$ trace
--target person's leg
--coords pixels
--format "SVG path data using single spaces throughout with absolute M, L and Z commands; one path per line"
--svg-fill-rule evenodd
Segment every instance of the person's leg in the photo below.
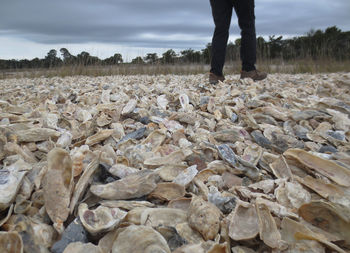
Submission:
M 225 60 L 226 50 L 228 38 L 233 6 L 231 0 L 210 0 L 215 27 L 215 29 L 212 40 L 212 51 L 211 68 L 210 72 L 218 76 L 223 76 L 223 73 L 222 73 Z
M 256 43 L 255 20 L 255 16 L 254 9 L 255 5 L 254 0 L 233 0 L 233 4 L 238 18 L 238 23 L 241 30 L 241 44 L 240 53 L 242 64 L 242 71 L 250 71 L 255 70 L 256 56 Z

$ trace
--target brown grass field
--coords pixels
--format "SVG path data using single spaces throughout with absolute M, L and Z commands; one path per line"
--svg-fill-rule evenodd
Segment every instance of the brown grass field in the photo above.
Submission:
M 135 75 L 139 74 L 150 75 L 164 75 L 169 74 L 182 75 L 201 74 L 209 72 L 210 66 L 205 64 L 177 64 L 173 65 L 153 64 L 155 65 L 147 64 L 142 65 L 130 64 L 119 64 L 121 65 L 103 66 L 84 66 L 80 65 L 70 66 L 64 66 L 56 68 L 28 69 L 0 70 L 0 79 L 13 78 L 25 78 L 48 77 L 60 76 L 59 77 L 82 75 L 87 76 L 100 76 L 123 75 Z M 257 61 L 257 68 L 268 73 L 286 73 L 290 74 L 305 73 L 315 74 L 316 73 L 350 72 L 350 60 L 343 61 L 329 60 L 325 59 L 321 60 L 316 60 L 308 59 L 288 61 L 278 60 L 273 60 Z M 224 74 L 238 74 L 240 71 L 240 62 L 230 62 L 225 64 Z

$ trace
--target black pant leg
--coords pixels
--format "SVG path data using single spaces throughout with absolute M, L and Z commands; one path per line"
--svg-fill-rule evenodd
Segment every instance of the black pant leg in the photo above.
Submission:
M 247 71 L 255 70 L 256 56 L 256 42 L 255 19 L 255 13 L 254 9 L 255 5 L 254 0 L 234 0 L 233 3 L 238 19 L 238 23 L 241 30 L 241 45 L 240 52 L 242 63 L 242 70 Z
M 222 73 L 225 60 L 226 51 L 227 43 L 229 35 L 229 30 L 231 21 L 232 13 L 233 6 L 231 0 L 210 0 L 211 7 L 212 9 L 212 13 L 215 25 L 215 29 L 212 40 L 212 50 L 211 69 L 210 71 L 215 74 L 220 76 L 224 74 Z

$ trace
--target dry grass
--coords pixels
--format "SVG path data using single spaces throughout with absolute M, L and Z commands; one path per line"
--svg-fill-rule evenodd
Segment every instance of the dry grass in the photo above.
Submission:
M 45 69 L 28 69 L 0 71 L 0 79 L 11 78 L 25 78 L 48 77 L 60 76 L 59 77 L 82 75 L 89 76 L 129 75 L 145 74 L 150 75 L 158 75 L 173 74 L 178 75 L 201 74 L 209 72 L 211 66 L 203 64 L 187 64 L 165 65 L 146 65 L 122 64 L 121 65 L 105 66 L 65 66 L 57 68 Z M 281 60 L 266 60 L 257 62 L 257 67 L 261 70 L 271 73 L 288 73 L 292 74 L 301 73 L 319 73 L 342 72 L 350 72 L 350 60 L 342 61 L 329 60 L 325 59 L 321 60 L 304 59 L 302 60 L 285 61 Z M 226 63 L 224 71 L 225 74 L 238 74 L 240 71 L 240 62 L 232 62 L 230 63 Z

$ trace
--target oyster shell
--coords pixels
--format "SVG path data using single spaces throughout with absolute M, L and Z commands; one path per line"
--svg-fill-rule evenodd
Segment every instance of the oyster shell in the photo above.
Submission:
M 137 173 L 132 174 L 124 178 L 105 185 L 92 185 L 89 190 L 95 195 L 104 199 L 119 200 L 129 199 L 141 197 L 146 195 L 152 192 L 156 188 L 159 177 L 158 174 L 148 170 L 143 170 Z
M 176 249 L 187 243 L 186 240 L 185 240 L 179 235 L 174 227 L 160 226 L 156 228 L 156 231 L 160 233 L 166 240 L 170 249 L 172 252 Z
M 63 252 L 64 253 L 103 253 L 101 249 L 100 251 L 100 248 L 91 243 L 85 243 L 85 244 L 81 242 L 73 242 L 68 245 Z
M 97 209 L 90 211 L 86 203 L 79 204 L 78 214 L 82 223 L 85 228 L 90 234 L 95 235 L 100 234 L 98 233 L 109 231 L 115 228 L 123 220 L 127 213 L 117 208 L 110 208 L 103 206 L 99 206 Z
M 225 161 L 231 166 L 237 170 L 251 178 L 251 179 L 256 180 L 260 177 L 258 169 L 253 165 L 241 159 L 237 156 L 235 154 L 230 147 L 226 144 L 222 144 L 222 145 L 217 146 L 218 151 L 221 158 Z
M 11 205 L 11 204 L 14 200 L 18 191 L 19 191 L 22 182 L 27 172 L 25 171 L 20 171 L 16 168 L 14 163 L 14 166 L 12 166 L 6 169 L 1 169 L 0 172 L 0 193 L 1 191 L 0 200 L 0 211 L 5 209 Z
M 280 157 L 273 162 L 269 164 L 270 167 L 274 175 L 278 178 L 282 178 L 291 179 L 293 176 L 288 164 L 285 159 L 283 155 L 280 156 Z
M 74 148 L 70 153 L 72 160 L 72 164 L 74 176 L 75 177 L 79 176 L 83 171 L 84 169 L 84 159 L 86 155 L 89 150 L 89 146 L 87 145 L 83 145 L 78 148 Z
M 101 204 L 101 205 L 112 208 L 120 208 L 126 210 L 131 210 L 135 208 L 142 207 L 147 207 L 151 208 L 156 206 L 152 203 L 147 201 L 125 201 L 121 200 L 117 201 L 110 200 L 112 201 L 105 200 L 100 202 Z
M 176 224 L 185 222 L 187 219 L 187 212 L 184 211 L 179 209 L 167 208 L 148 208 L 143 211 L 140 217 L 141 226 L 142 225 L 156 227 L 160 225 L 174 227 L 176 226 Z
M 247 161 L 255 166 L 256 166 L 261 158 L 263 153 L 263 149 L 259 146 L 255 144 L 248 146 L 244 151 L 242 158 L 242 159 Z
M 52 226 L 38 222 L 30 218 L 23 215 L 12 215 L 8 221 L 3 227 L 10 231 L 14 231 L 18 233 L 21 238 L 23 245 L 23 251 L 34 252 L 38 252 L 49 253 L 48 248 L 52 243 L 55 232 Z
M 249 248 L 242 246 L 236 246 L 231 249 L 232 251 L 232 253 L 255 253 L 255 251 Z
M 120 178 L 124 178 L 135 173 L 139 172 L 139 170 L 135 168 L 127 166 L 123 164 L 114 164 L 109 170 L 109 171 L 111 174 Z
M 66 131 L 64 131 L 58 139 L 56 144 L 57 146 L 58 147 L 65 148 L 69 146 L 70 144 L 71 146 L 73 136 L 70 132 Z
M 167 106 L 169 102 L 166 97 L 166 95 L 161 95 L 157 97 L 157 104 L 162 110 L 166 110 L 167 108 Z
M 169 201 L 178 198 L 183 197 L 185 194 L 186 193 L 185 188 L 183 185 L 181 185 L 174 183 L 158 183 L 156 188 L 148 195 L 148 198 L 154 198 L 159 199 L 165 201 Z
M 184 160 L 185 159 L 185 155 L 183 151 L 181 150 L 177 150 L 179 151 L 175 151 L 168 155 L 161 157 L 154 157 L 146 159 L 144 162 L 145 165 L 158 167 L 164 165 L 169 165 L 176 164 Z
M 7 143 L 4 147 L 7 152 L 9 153 L 13 153 L 17 154 L 22 157 L 23 160 L 29 163 L 36 163 L 38 162 L 36 158 L 33 153 L 30 152 L 26 147 L 26 146 L 21 147 L 15 143 Z
M 280 184 L 280 185 L 275 191 L 275 195 L 279 203 L 283 205 L 292 209 L 293 208 L 299 208 L 302 204 L 307 203 L 311 201 L 311 197 L 310 193 L 303 188 L 299 183 L 295 182 L 287 182 Z
M 23 130 L 16 132 L 18 142 L 32 142 L 45 141 L 49 139 L 50 138 L 52 139 L 57 138 L 61 135 L 59 132 L 52 129 L 46 128 L 30 128 L 32 129 L 24 130 Z
M 191 166 L 179 173 L 173 181 L 173 183 L 184 186 L 187 186 L 194 178 L 197 174 L 198 173 L 197 166 L 198 165 L 195 165 Z
M 152 147 L 152 150 L 156 150 L 164 141 L 166 138 L 166 133 L 163 128 L 162 130 L 156 130 L 149 134 L 145 140 L 141 142 L 143 143 L 141 144 L 145 144 L 150 143 Z
M 119 234 L 113 245 L 112 253 L 123 253 L 127 252 L 142 253 L 152 253 L 156 252 L 163 253 L 169 253 L 171 252 L 166 241 L 162 235 L 158 232 L 153 229 L 153 228 L 145 226 L 139 226 L 131 225 Z
M 255 206 L 251 204 L 238 203 L 230 220 L 229 229 L 229 234 L 230 238 L 237 241 L 250 239 L 254 238 L 258 235 L 259 231 L 259 222 Z
M 23 253 L 23 243 L 21 237 L 17 232 L 6 232 L 0 231 L 0 252 L 7 253 Z
M 316 171 L 325 176 L 331 179 L 338 184 L 343 186 L 350 187 L 350 172 L 348 169 L 341 166 L 331 161 L 323 159 L 317 156 L 311 154 L 303 150 L 299 149 L 289 149 L 283 154 L 286 156 L 295 159 L 306 167 Z
M 193 244 L 195 244 L 199 242 L 204 242 L 204 240 L 201 234 L 197 231 L 191 228 L 189 224 L 186 222 L 182 223 L 178 223 L 175 228 L 180 236 L 185 239 L 188 243 Z
M 189 167 L 188 166 L 180 164 L 176 164 L 178 165 L 166 165 L 162 166 L 157 169 L 157 173 L 158 173 L 162 180 L 171 182 L 172 181 L 185 169 Z
M 100 131 L 94 135 L 91 136 L 87 138 L 85 144 L 91 146 L 92 146 L 103 141 L 109 137 L 114 133 L 114 130 L 112 129 L 105 129 Z
M 180 94 L 179 96 L 179 100 L 182 108 L 185 112 L 186 111 L 190 110 L 189 99 L 188 95 L 186 94 Z
M 0 227 L 5 223 L 6 223 L 8 219 L 9 219 L 12 214 L 14 207 L 13 203 L 8 209 L 6 213 L 6 210 L 1 212 L 0 215 L 1 213 L 0 223 Z
M 326 231 L 336 235 L 344 240 L 348 248 L 350 245 L 350 211 L 348 207 L 337 204 L 333 204 L 321 201 L 313 201 L 303 205 L 299 208 L 298 212 L 301 217 L 308 222 Z
M 212 204 L 205 201 L 199 197 L 193 197 L 188 212 L 188 222 L 190 226 L 201 234 L 205 240 L 211 240 L 215 238 L 219 231 L 220 227 L 220 218 L 221 214 L 218 208 Z
M 74 210 L 78 201 L 79 201 L 87 187 L 91 182 L 92 180 L 92 176 L 95 172 L 97 169 L 99 165 L 99 157 L 95 157 L 86 168 L 76 184 L 75 187 L 70 203 L 69 210 L 70 208 L 70 213 L 73 213 Z
M 294 244 L 299 241 L 312 240 L 319 242 L 334 250 L 338 252 L 345 253 L 345 251 L 340 248 L 336 245 L 327 240 L 327 239 L 324 235 L 315 233 L 309 229 L 304 225 L 288 218 L 284 218 L 282 221 L 281 226 L 281 233 L 282 239 L 293 245 Z M 317 244 L 316 243 L 316 247 L 320 248 L 321 247 Z
M 174 199 L 170 201 L 169 200 L 168 207 L 171 208 L 176 208 L 181 209 L 185 211 L 188 211 L 192 199 L 191 198 L 187 198 L 183 197 L 181 198 Z
M 258 203 L 260 204 L 256 204 L 256 207 L 259 220 L 259 229 L 260 239 L 264 241 L 265 244 L 272 248 L 276 248 L 280 250 L 285 250 L 288 246 L 285 242 L 281 240 L 281 236 L 277 228 L 277 226 L 269 210 L 266 205 L 262 204 Z
M 133 99 L 131 99 L 123 108 L 121 114 L 124 115 L 131 113 L 135 108 L 137 104 L 137 100 Z
M 350 206 L 350 193 L 349 189 L 342 187 L 339 186 L 334 184 L 326 183 L 318 179 L 316 179 L 310 176 L 305 176 L 307 177 L 301 178 L 297 177 L 296 179 L 302 184 L 311 189 L 317 193 L 324 198 L 334 203 L 341 204 L 345 206 Z
M 69 207 L 72 190 L 74 181 L 73 182 L 72 162 L 71 158 L 68 152 L 64 150 L 59 148 L 55 148 L 49 152 L 48 157 L 48 169 L 44 177 L 43 184 L 45 207 L 48 214 L 58 232 L 62 233 L 64 228 L 63 227 L 63 222 L 68 218 L 69 212 Z

